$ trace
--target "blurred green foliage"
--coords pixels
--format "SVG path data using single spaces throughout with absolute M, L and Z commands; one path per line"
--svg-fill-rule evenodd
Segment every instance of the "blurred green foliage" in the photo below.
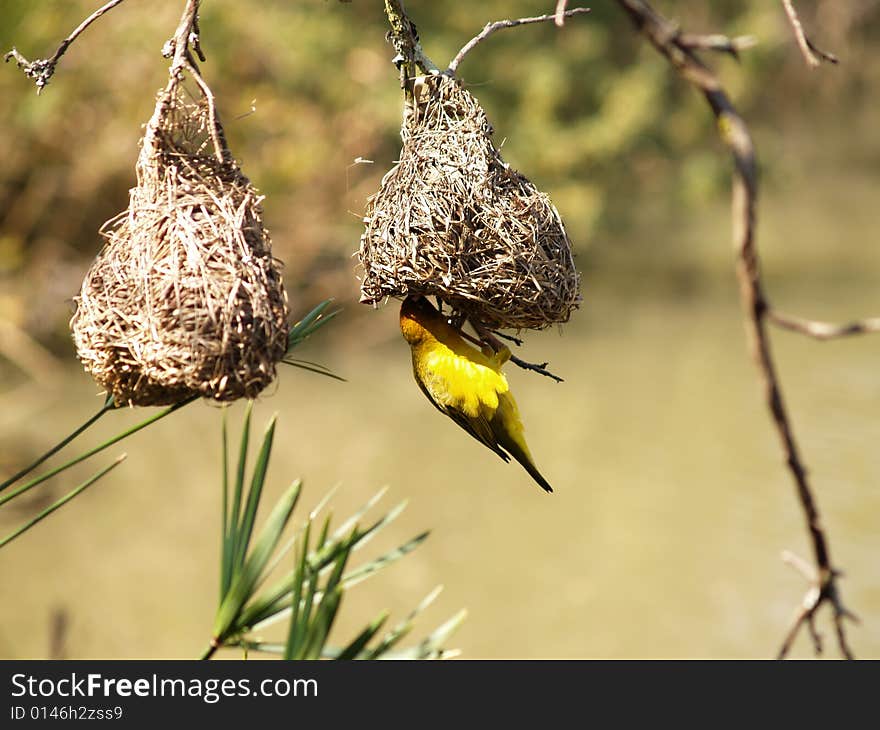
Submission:
M 356 300 L 355 261 L 363 205 L 399 152 L 400 95 L 381 0 L 225 2 L 204 0 L 201 24 L 205 77 L 215 90 L 233 151 L 266 198 L 265 209 L 277 256 L 286 262 L 286 281 L 296 312 L 301 298 Z M 613 2 L 596 2 L 590 15 L 570 20 L 561 31 L 549 23 L 502 31 L 472 51 L 458 73 L 485 105 L 507 160 L 550 193 L 564 217 L 585 270 L 641 221 L 661 226 L 727 193 L 728 169 L 701 99 L 671 74 L 665 62 L 644 45 Z M 99 225 L 126 206 L 141 132 L 168 67 L 159 50 L 176 26 L 182 3 L 130 0 L 97 21 L 67 52 L 48 88 L 38 97 L 31 82 L 9 65 L 0 72 L 0 316 L 54 347 L 70 348 L 66 322 L 83 273 L 100 246 Z M 760 44 L 745 53 L 740 64 L 727 57 L 711 58 L 746 115 L 764 130 L 759 151 L 771 178 L 776 145 L 786 118 L 860 116 L 869 102 L 865 91 L 880 78 L 880 54 L 872 53 L 870 43 L 880 37 L 880 14 L 876 0 L 800 2 L 801 17 L 818 44 L 841 55 L 843 67 L 819 74 L 804 66 L 779 3 L 766 0 L 658 1 L 654 5 L 689 31 L 755 35 Z M 442 67 L 486 21 L 553 11 L 551 0 L 488 0 L 482 3 L 411 0 L 406 4 L 429 56 Z M 16 47 L 29 59 L 49 56 L 63 37 L 99 4 L 94 0 L 1 0 L 0 5 L 0 50 Z M 636 259 L 652 247 L 650 237 L 641 237 Z

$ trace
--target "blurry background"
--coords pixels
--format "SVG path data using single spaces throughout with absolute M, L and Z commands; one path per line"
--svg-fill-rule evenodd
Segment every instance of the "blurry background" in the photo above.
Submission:
M 349 379 L 343 384 L 288 368 L 256 407 L 259 420 L 281 413 L 270 480 L 276 492 L 298 475 L 306 480 L 305 508 L 339 482 L 334 511 L 340 518 L 387 482 L 390 502 L 408 498 L 410 506 L 372 550 L 432 529 L 426 546 L 346 597 L 340 642 L 385 607 L 400 618 L 439 582 L 447 589 L 418 625 L 424 633 L 463 606 L 470 616 L 452 642 L 468 657 L 754 657 L 774 654 L 805 586 L 778 557 L 787 547 L 809 557 L 803 523 L 744 341 L 730 249 L 729 166 L 703 103 L 639 37 L 613 3 L 599 2 L 587 18 L 499 32 L 469 55 L 459 73 L 487 110 L 507 160 L 550 194 L 567 223 L 584 277 L 584 305 L 563 329 L 528 335 L 522 358 L 549 362 L 565 383 L 509 369 L 537 462 L 557 491 L 545 496 L 516 465 L 507 466 L 432 410 L 411 379 L 408 349 L 399 336 L 394 302 L 377 312 L 357 304 L 355 258 L 364 203 L 399 152 L 400 94 L 380 0 L 227 2 L 204 1 L 201 26 L 205 77 L 215 90 L 233 151 L 266 198 L 265 213 L 296 317 L 331 295 L 345 312 L 300 352 Z M 72 297 L 100 244 L 99 225 L 127 206 L 140 134 L 168 68 L 159 51 L 176 26 L 183 3 L 129 0 L 93 25 L 67 53 L 42 96 L 11 64 L 0 71 L 0 474 L 12 473 L 100 407 L 97 388 L 76 362 L 67 328 Z M 878 314 L 880 127 L 880 2 L 803 0 L 798 9 L 813 41 L 840 56 L 841 66 L 809 70 L 798 51 L 780 3 L 752 0 L 695 3 L 657 0 L 656 7 L 689 31 L 755 35 L 760 43 L 740 60 L 711 58 L 751 125 L 764 172 L 758 237 L 770 299 L 783 310 L 833 321 Z M 0 657 L 47 656 L 53 614 L 65 615 L 67 657 L 195 656 L 210 636 L 219 567 L 219 410 L 199 403 L 111 450 L 130 453 L 125 466 L 45 523 L 0 552 Z M 857 655 L 880 657 L 880 370 L 880 339 L 868 337 L 824 344 L 773 332 L 783 383 L 850 607 L 864 619 L 850 634 Z M 442 67 L 487 20 L 552 12 L 550 0 L 491 0 L 481 3 L 408 1 L 427 54 Z M 28 58 L 46 57 L 98 2 L 0 0 L 0 52 L 15 46 Z M 2 534 L 96 469 L 97 462 L 0 512 Z M 143 417 L 142 412 L 111 413 L 84 445 Z M 802 636 L 795 655 L 812 654 Z

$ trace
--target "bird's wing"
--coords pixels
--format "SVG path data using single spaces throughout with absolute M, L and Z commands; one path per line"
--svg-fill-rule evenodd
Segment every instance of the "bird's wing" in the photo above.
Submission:
M 499 393 L 505 393 L 508 389 L 506 378 L 500 373 L 452 352 L 443 346 L 425 355 L 418 361 L 414 360 L 414 368 L 418 384 L 430 401 L 443 413 L 448 416 L 471 435 L 506 461 L 510 460 L 509 455 L 500 447 L 491 423 L 499 404 Z

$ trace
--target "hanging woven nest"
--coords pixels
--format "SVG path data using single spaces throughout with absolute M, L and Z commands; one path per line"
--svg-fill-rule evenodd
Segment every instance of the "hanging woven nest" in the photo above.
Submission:
M 574 264 L 571 246 L 560 215 L 547 196 L 505 162 L 491 140 L 493 130 L 476 98 L 463 88 L 457 79 L 447 74 L 434 74 L 418 79 L 414 87 L 415 102 L 405 118 L 401 133 L 403 146 L 399 162 L 383 178 L 379 191 L 368 200 L 359 254 L 363 270 L 361 302 L 375 304 L 387 297 L 411 294 L 436 295 L 464 315 L 492 328 L 537 329 L 566 321 L 579 303 L 579 274 Z
M 274 379 L 276 364 L 286 352 L 288 307 L 277 261 L 272 258 L 270 237 L 262 222 L 261 197 L 233 159 L 217 116 L 212 93 L 190 62 L 183 66 L 196 84 L 197 94 L 183 88 L 181 72 L 172 67 L 170 83 L 158 96 L 154 113 L 146 127 L 137 164 L 137 186 L 131 190 L 129 208 L 101 228 L 107 241 L 85 277 L 71 323 L 78 356 L 85 368 L 119 405 L 169 405 L 196 395 L 223 401 L 255 396 Z

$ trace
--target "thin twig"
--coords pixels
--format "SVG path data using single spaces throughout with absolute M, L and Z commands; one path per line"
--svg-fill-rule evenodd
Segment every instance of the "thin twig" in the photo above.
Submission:
M 92 485 L 124 461 L 127 455 L 122 453 L 116 460 L 96 474 L 88 479 L 66 495 L 55 502 L 5 537 L 0 542 L 0 548 L 5 546 L 65 505 Z
M 94 416 L 92 416 L 65 438 L 60 441 L 30 464 L 0 483 L 0 492 L 1 492 L 24 476 L 27 475 L 89 428 L 105 414 L 116 407 L 112 398 L 108 397 L 103 405 Z
M 776 658 L 782 658 L 786 656 L 801 628 L 806 625 L 808 629 L 816 654 L 821 655 L 823 646 L 821 637 L 815 625 L 814 616 L 819 603 L 820 592 L 817 587 L 817 575 L 815 567 L 793 552 L 783 551 L 781 560 L 791 566 L 804 577 L 810 587 L 794 614 L 791 625 L 784 638 Z
M 659 14 L 644 0 L 616 0 L 637 28 L 670 63 L 681 76 L 702 93 L 716 118 L 720 137 L 732 154 L 735 169 L 732 207 L 734 227 L 733 239 L 737 258 L 737 270 L 749 344 L 761 376 L 766 402 L 781 444 L 785 460 L 795 484 L 811 541 L 816 568 L 815 579 L 803 602 L 810 609 L 800 611 L 778 654 L 784 657 L 800 627 L 811 621 L 816 609 L 824 603 L 832 605 L 840 652 L 847 658 L 853 658 L 846 639 L 843 619 L 853 616 L 842 606 L 837 587 L 838 573 L 832 566 L 828 541 L 820 519 L 818 508 L 794 435 L 792 424 L 785 405 L 768 335 L 766 322 L 769 309 L 761 277 L 758 252 L 755 240 L 758 187 L 756 155 L 747 125 L 731 102 L 716 76 L 691 49 L 681 43 L 677 28 Z
M 196 14 L 193 21 L 192 30 L 192 36 L 191 40 L 193 49 L 202 63 L 206 62 L 206 58 L 201 48 L 200 41 L 200 31 L 198 14 Z
M 510 356 L 510 361 L 519 367 L 526 370 L 532 371 L 549 378 L 558 383 L 564 382 L 564 379 L 556 375 L 546 368 L 549 364 L 548 362 L 540 363 L 532 363 L 524 360 L 512 354 Z
M 821 50 L 815 46 L 807 36 L 804 30 L 792 1 L 793 0 L 782 0 L 782 3 L 802 54 L 807 64 L 813 68 L 817 67 L 824 61 L 834 64 L 838 64 L 839 60 L 835 55 Z
M 802 575 L 807 582 L 815 582 L 817 578 L 815 567 L 795 553 L 785 550 L 781 556 L 782 560 Z
M 454 74 L 464 57 L 475 47 L 493 33 L 500 30 L 517 26 L 554 20 L 559 26 L 557 13 L 539 16 L 522 18 L 514 20 L 502 20 L 486 24 L 480 33 L 465 44 L 449 64 L 447 73 Z M 567 17 L 589 13 L 591 9 L 582 7 L 564 11 L 562 16 Z
M 757 43 L 757 39 L 753 36 L 739 36 L 731 38 L 721 34 L 700 34 L 680 33 L 677 38 L 678 43 L 683 47 L 693 50 L 707 50 L 717 52 L 727 53 L 738 60 L 741 51 L 754 47 Z
M 841 324 L 805 319 L 785 314 L 772 309 L 767 311 L 767 318 L 778 327 L 792 331 L 820 340 L 827 340 L 855 335 L 874 333 L 880 333 L 880 318 L 872 318 Z
M 199 396 L 192 396 L 163 410 L 158 413 L 114 436 L 108 440 L 42 475 L 34 478 L 4 496 L 0 497 L 0 506 L 41 484 L 58 474 L 102 451 L 170 414 L 196 400 Z
M 208 108 L 210 127 L 209 131 L 215 151 L 215 155 L 221 164 L 229 161 L 230 154 L 226 145 L 222 143 L 220 137 L 221 133 L 221 129 L 218 123 L 215 99 L 213 93 L 208 85 L 202 78 L 196 67 L 191 63 L 186 63 L 194 72 L 192 75 L 208 103 Z
M 18 67 L 30 78 L 34 79 L 38 95 L 49 82 L 54 73 L 57 64 L 68 48 L 90 24 L 107 12 L 123 2 L 125 0 L 111 0 L 87 18 L 66 38 L 62 42 L 53 55 L 47 59 L 40 59 L 30 62 L 25 58 L 14 48 L 4 56 L 4 62 L 14 59 Z
M 517 337 L 511 335 L 505 334 L 496 330 L 492 330 L 492 334 L 504 340 L 509 341 L 519 347 L 523 345 L 524 341 Z
M 472 325 L 481 339 L 477 340 L 462 332 L 465 337 L 479 346 L 488 345 L 493 351 L 498 352 L 505 348 L 493 332 L 486 328 L 476 320 L 470 319 Z M 538 373 L 557 382 L 564 382 L 564 379 L 556 375 L 547 369 L 549 362 L 539 363 L 532 363 L 521 359 L 511 353 L 509 358 L 514 364 L 523 369 Z M 520 344 L 515 338 L 508 338 Z
M 567 0 L 557 0 L 557 3 L 554 15 L 554 21 L 556 26 L 561 28 L 564 24 L 565 17 L 567 4 Z

